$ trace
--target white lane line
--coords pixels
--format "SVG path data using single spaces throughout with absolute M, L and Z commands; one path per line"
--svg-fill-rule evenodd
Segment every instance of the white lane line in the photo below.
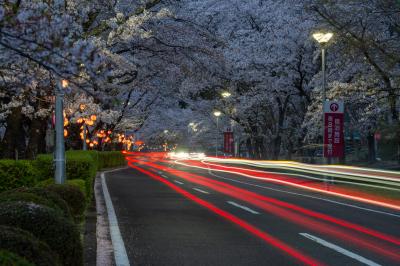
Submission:
M 178 184 L 183 185 L 185 183 L 175 180 L 173 181 Z
M 115 212 L 111 199 L 105 179 L 104 173 L 101 173 L 101 179 L 104 197 L 106 204 L 107 211 L 108 215 L 110 231 L 113 248 L 114 252 L 115 260 L 116 265 L 121 266 L 130 266 L 129 260 L 127 254 L 125 247 L 118 224 L 117 218 Z
M 209 174 L 221 179 L 228 180 L 234 182 L 264 189 L 290 194 L 319 200 L 324 201 L 335 204 L 367 211 L 381 214 L 398 218 L 400 218 L 400 215 L 395 214 L 383 211 L 376 210 L 352 204 L 349 204 L 337 201 L 319 197 L 315 196 L 308 195 L 300 193 L 292 192 L 284 190 L 271 188 L 272 187 L 263 186 L 250 183 L 229 178 L 224 177 L 213 173 L 209 169 Z
M 168 177 L 167 176 L 162 174 L 161 176 L 168 179 Z
M 252 209 L 245 206 L 244 206 L 232 201 L 228 201 L 226 202 L 236 207 L 240 208 L 249 212 L 253 214 L 258 214 L 260 213 Z
M 195 190 L 204 194 L 210 194 L 210 193 L 201 189 L 197 188 L 193 188 L 193 190 Z
M 334 250 L 346 256 L 356 260 L 366 265 L 373 266 L 380 266 L 380 264 L 374 262 L 359 255 L 334 244 L 333 244 L 315 236 L 311 235 L 307 233 L 298 233 L 301 235 L 326 247 Z

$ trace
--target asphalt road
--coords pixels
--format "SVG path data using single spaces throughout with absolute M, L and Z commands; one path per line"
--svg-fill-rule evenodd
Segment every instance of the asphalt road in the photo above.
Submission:
M 286 186 L 253 179 L 229 173 L 224 173 L 194 168 L 146 159 L 130 162 L 131 168 L 113 172 L 106 174 L 106 181 L 128 256 L 131 265 L 295 265 L 310 264 L 343 265 L 400 265 L 400 212 L 392 209 Z

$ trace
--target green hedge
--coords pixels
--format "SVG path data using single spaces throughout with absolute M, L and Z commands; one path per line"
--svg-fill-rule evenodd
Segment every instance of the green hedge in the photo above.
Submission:
M 54 184 L 47 186 L 45 189 L 48 191 L 55 193 L 63 199 L 68 205 L 73 216 L 75 220 L 79 222 L 82 218 L 86 208 L 86 202 L 84 194 L 77 186 L 65 184 L 62 185 L 58 184 Z
M 80 179 L 84 179 L 86 187 L 86 195 L 92 195 L 93 185 L 93 181 L 97 171 L 97 163 L 89 153 L 85 152 L 74 151 L 70 151 L 66 153 L 66 170 L 67 180 Z M 53 159 L 52 155 L 44 154 L 36 156 L 38 157 L 34 162 L 34 164 L 38 169 L 40 173 L 40 180 L 54 179 L 54 174 Z
M 55 203 L 54 202 L 47 199 L 34 194 L 33 193 L 21 192 L 11 191 L 13 192 L 5 192 L 0 194 L 0 201 L 1 203 L 10 202 L 29 202 L 49 207 L 57 211 L 60 215 L 64 216 L 64 213 L 62 209 Z
M 78 228 L 72 221 L 61 216 L 54 210 L 44 206 L 31 203 L 17 202 L 5 203 L 0 204 L 0 224 L 7 226 L 14 226 L 29 232 L 41 241 L 43 241 L 51 247 L 53 251 L 57 253 L 62 264 L 63 265 L 79 266 L 83 264 L 83 249 Z
M 0 160 L 0 192 L 4 191 L 23 186 L 33 186 L 37 181 L 38 172 L 36 170 L 32 165 L 30 161 L 20 160 L 16 161 L 12 160 Z
M 98 152 L 98 170 L 105 168 L 109 168 L 113 167 L 126 165 L 126 161 L 124 156 L 121 152 L 117 151 L 109 151 L 107 152 Z
M 48 182 L 44 180 L 54 179 L 54 171 L 53 154 L 42 154 L 37 156 L 36 160 L 30 161 L 18 160 L 20 161 L 8 160 L 0 160 L 0 192 L 19 187 L 24 186 L 30 187 L 36 185 L 39 181 Z M 92 151 L 66 151 L 66 168 L 67 180 L 83 179 L 85 182 L 85 195 L 88 200 L 92 199 L 93 190 L 93 184 L 96 173 L 99 169 L 121 166 L 125 165 L 126 163 L 124 156 L 120 151 L 108 151 L 104 152 Z M 82 183 L 80 180 L 72 183 L 81 187 Z
M 67 185 L 70 185 L 78 187 L 83 194 L 84 194 L 87 201 L 89 200 L 88 198 L 86 184 L 85 180 L 81 179 L 73 179 L 71 180 L 67 179 L 66 182 Z M 36 187 L 45 188 L 50 185 L 56 184 L 54 178 L 50 178 L 39 182 L 36 185 Z
M 36 265 L 47 266 L 55 266 L 60 265 L 58 255 L 51 250 L 47 244 L 39 240 L 27 231 L 18 228 L 7 226 L 0 226 L 0 249 L 9 251 L 16 254 L 21 257 L 22 257 Z M 0 263 L 0 265 L 8 265 L 4 264 Z M 5 260 L 6 258 L 2 258 Z
M 34 266 L 34 265 L 23 258 L 19 256 L 14 253 L 4 250 L 0 250 L 0 265 L 5 266 Z
M 72 220 L 71 210 L 66 201 L 65 201 L 56 193 L 48 190 L 44 188 L 36 187 L 26 188 L 28 187 L 20 187 L 22 188 L 18 188 L 11 191 L 4 192 L 3 194 L 18 192 L 25 193 L 33 194 L 45 199 L 55 204 L 63 212 L 63 216 L 67 218 Z M 51 207 L 51 206 L 46 205 L 46 206 Z

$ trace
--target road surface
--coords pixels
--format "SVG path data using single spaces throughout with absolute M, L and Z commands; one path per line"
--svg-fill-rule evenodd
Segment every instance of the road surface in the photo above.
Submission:
M 384 206 L 367 201 L 341 197 L 316 191 L 241 175 L 228 172 L 217 171 L 178 164 L 171 160 L 160 158 L 139 157 L 135 155 L 129 157 L 129 168 L 107 173 L 105 179 L 115 212 L 128 259 L 131 265 L 340 265 L 400 265 L 400 212 L 396 207 L 396 201 Z

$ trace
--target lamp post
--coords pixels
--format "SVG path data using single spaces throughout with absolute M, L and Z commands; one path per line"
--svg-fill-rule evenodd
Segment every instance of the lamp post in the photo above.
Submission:
M 329 32 L 323 33 L 324 32 L 313 33 L 313 38 L 321 45 L 322 65 L 322 98 L 323 104 L 325 103 L 326 99 L 326 61 L 325 57 L 326 53 L 326 46 L 333 36 L 333 33 Z
M 194 122 L 190 122 L 188 125 L 188 131 L 187 129 L 188 139 L 188 147 L 190 152 L 192 148 L 191 145 L 192 147 L 192 138 L 191 134 L 193 130 L 194 132 L 194 128 L 192 128 L 196 125 L 195 124 Z
M 237 140 L 238 139 L 238 135 L 236 133 L 236 138 L 234 135 L 234 146 L 233 155 L 236 157 L 238 154 L 239 146 Z M 231 93 L 228 91 L 223 91 L 221 94 L 221 95 L 223 98 L 227 98 L 231 97 Z M 231 120 L 231 130 L 235 135 L 235 129 L 234 131 L 235 126 L 235 122 L 232 118 Z M 236 115 L 236 108 L 234 107 L 232 111 L 232 114 Z
M 68 80 L 61 80 L 57 85 L 55 89 L 55 97 L 56 95 L 55 104 L 55 122 L 56 140 L 54 161 L 55 163 L 55 171 L 54 176 L 56 184 L 64 184 L 66 179 L 66 170 L 65 151 L 64 134 L 63 99 L 64 95 L 64 91 L 68 86 Z
M 329 32 L 318 32 L 313 34 L 313 38 L 321 45 L 321 49 L 322 69 L 322 110 L 324 107 L 324 105 L 326 101 L 326 59 L 326 46 L 333 36 L 333 33 Z M 325 122 L 323 117 L 322 135 L 323 137 L 323 148 L 325 144 L 325 137 L 324 130 Z M 330 162 L 330 157 L 328 160 L 328 165 Z M 322 156 L 324 156 L 324 152 L 322 152 Z
M 218 123 L 219 125 L 219 117 L 222 113 L 219 111 L 214 111 L 214 113 L 213 113 L 216 118 L 217 128 L 217 132 L 215 141 L 216 141 L 216 156 L 217 158 L 218 150 L 218 139 L 219 127 Z

